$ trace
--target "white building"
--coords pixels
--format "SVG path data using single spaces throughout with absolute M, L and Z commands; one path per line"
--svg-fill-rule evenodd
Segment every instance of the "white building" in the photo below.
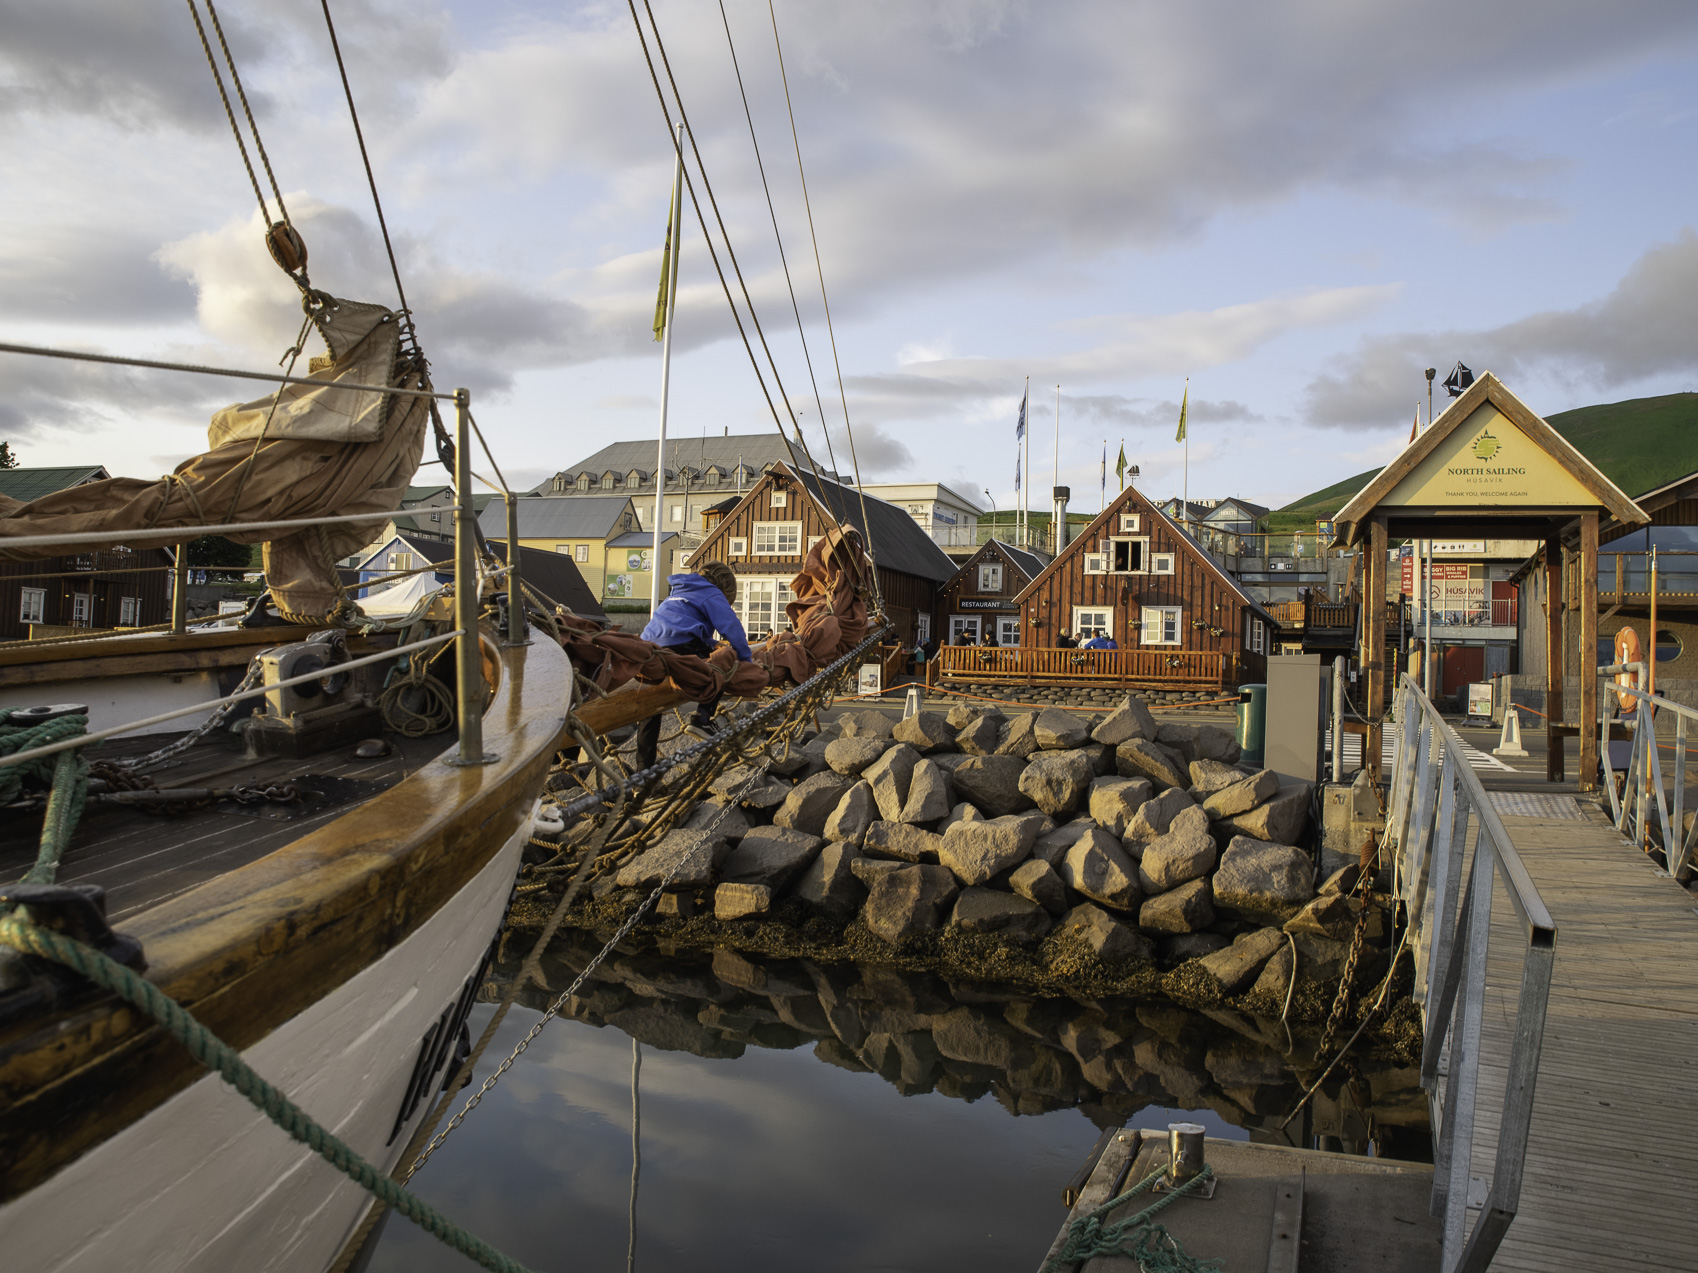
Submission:
M 940 483 L 868 483 L 862 489 L 904 510 L 940 546 L 946 549 L 972 549 L 978 546 L 978 522 L 985 510 L 969 499 Z

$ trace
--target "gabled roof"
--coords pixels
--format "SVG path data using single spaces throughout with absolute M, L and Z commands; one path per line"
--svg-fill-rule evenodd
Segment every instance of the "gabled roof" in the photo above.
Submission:
M 633 531 L 621 535 L 607 542 L 607 548 L 652 548 L 654 543 L 652 531 Z M 661 539 L 662 545 L 679 538 L 677 532 L 662 532 Z
M 607 617 L 569 555 L 521 546 L 519 559 L 522 582 L 549 600 L 566 606 L 579 615 L 603 621 Z M 398 534 L 382 546 L 366 562 L 393 549 L 389 546 L 398 542 L 430 564 L 452 563 L 454 545 L 450 542 Z M 507 560 L 506 545 L 503 540 L 491 540 L 488 546 L 504 564 Z
M 110 475 L 103 465 L 86 466 L 40 467 L 23 467 L 0 470 L 0 494 L 26 503 L 38 498 L 92 481 L 109 479 Z
M 716 465 L 729 477 L 740 460 L 753 475 L 772 462 L 794 462 L 801 468 L 806 462 L 795 445 L 774 431 L 745 435 L 669 438 L 665 449 L 670 481 L 684 467 L 699 476 L 711 465 Z M 657 455 L 656 439 L 647 439 L 613 442 L 577 463 L 564 467 L 558 475 L 572 475 L 587 472 L 596 480 L 609 471 L 621 478 L 635 468 L 651 479 Z M 536 487 L 532 494 L 543 494 L 552 489 L 553 476 Z
M 881 499 L 836 482 L 815 478 L 812 473 L 781 465 L 799 480 L 830 516 L 861 526 L 863 506 L 867 525 L 861 527 L 866 546 L 878 566 L 942 583 L 955 575 L 958 566 L 914 519 L 904 510 Z
M 986 556 L 1000 556 L 1030 581 L 1042 571 L 1044 563 L 1033 554 L 1016 548 L 1000 540 L 990 539 L 962 561 L 953 578 L 968 578 L 968 572 L 983 563 Z
M 1059 554 L 1047 564 L 1015 598 L 1015 602 L 1023 602 L 1042 579 L 1064 567 L 1064 563 L 1083 557 L 1091 542 L 1108 534 L 1113 518 L 1118 516 L 1127 497 L 1134 494 L 1134 488 L 1128 487 L 1097 516 L 1090 525 L 1073 538 Z M 1146 501 L 1151 516 L 1160 520 L 1195 558 L 1198 565 L 1221 585 L 1270 624 L 1277 625 L 1263 604 L 1247 593 L 1241 585 L 1217 565 L 1211 556 L 1154 501 Z
M 1230 512 L 1235 508 L 1253 519 L 1258 519 L 1268 514 L 1270 509 L 1237 497 L 1226 497 L 1217 503 L 1203 520 L 1210 520 L 1218 516 L 1223 512 Z
M 1649 520 L 1642 510 L 1567 440 L 1511 393 L 1491 372 L 1484 373 L 1337 513 L 1339 545 L 1354 543 L 1363 524 L 1381 506 L 1418 515 L 1419 510 L 1481 508 L 1502 516 L 1521 508 L 1537 513 L 1551 510 L 1598 508 L 1624 523 L 1643 524 Z
M 517 500 L 518 533 L 521 539 L 574 538 L 605 539 L 619 532 L 619 518 L 632 505 L 628 496 L 614 495 L 586 496 L 571 499 L 524 496 Z M 496 503 L 483 511 L 478 521 L 487 539 L 504 537 L 506 532 L 506 516 L 504 503 Z

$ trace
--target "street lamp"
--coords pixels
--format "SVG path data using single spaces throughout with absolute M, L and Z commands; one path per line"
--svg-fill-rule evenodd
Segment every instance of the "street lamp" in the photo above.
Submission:
M 993 518 L 992 521 L 993 528 L 998 525 L 996 520 L 998 513 L 996 502 L 994 497 L 987 488 L 983 488 L 984 492 L 992 505 Z M 993 529 L 992 535 L 995 536 L 995 530 Z

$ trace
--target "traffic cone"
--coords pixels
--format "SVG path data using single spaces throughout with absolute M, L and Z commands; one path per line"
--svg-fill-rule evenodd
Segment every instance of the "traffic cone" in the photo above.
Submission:
M 1506 708 L 1499 746 L 1493 749 L 1493 754 L 1498 756 L 1525 757 L 1529 754 L 1522 744 L 1518 708 L 1512 704 Z

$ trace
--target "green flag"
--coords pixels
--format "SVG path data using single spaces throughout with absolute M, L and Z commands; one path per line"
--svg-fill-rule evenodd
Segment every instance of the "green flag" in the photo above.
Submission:
M 1187 436 L 1188 381 L 1183 398 L 1175 442 L 1184 441 Z
M 1124 451 L 1124 443 L 1122 442 L 1120 449 L 1116 467 L 1117 479 L 1122 489 L 1124 489 L 1125 483 L 1124 476 L 1127 466 L 1127 460 Z
M 669 213 L 661 267 L 659 287 L 653 326 L 653 339 L 657 342 L 662 340 L 666 323 L 670 268 L 673 249 L 673 241 L 674 229 L 671 210 L 676 202 L 676 194 L 669 201 Z

